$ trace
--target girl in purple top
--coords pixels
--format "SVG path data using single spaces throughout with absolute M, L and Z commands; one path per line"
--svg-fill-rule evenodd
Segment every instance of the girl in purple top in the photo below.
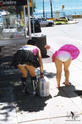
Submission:
M 22 83 L 25 84 L 27 79 L 28 74 L 27 76 L 27 69 L 29 71 L 32 78 L 32 79 L 36 78 L 35 69 L 35 68 L 40 67 L 40 75 L 42 79 L 44 77 L 43 72 L 43 66 L 41 53 L 40 49 L 36 46 L 36 42 L 32 40 L 28 40 L 27 44 L 20 48 L 20 50 L 19 48 L 15 54 L 14 53 L 12 65 L 19 69 L 22 74 L 22 78 L 20 79 L 22 79 Z

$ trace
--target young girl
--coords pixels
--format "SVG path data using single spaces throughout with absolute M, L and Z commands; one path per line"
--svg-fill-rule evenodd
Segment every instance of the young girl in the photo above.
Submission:
M 29 40 L 26 45 L 25 45 L 19 49 L 18 49 L 16 53 L 14 54 L 13 59 L 12 65 L 19 69 L 22 74 L 22 79 L 21 77 L 22 81 L 22 84 L 25 85 L 27 78 L 28 74 L 27 76 L 27 71 L 29 71 L 32 78 L 32 79 L 35 78 L 36 78 L 35 69 L 35 68 L 40 67 L 40 76 L 43 77 L 44 77 L 43 72 L 43 66 L 41 53 L 40 49 L 36 46 L 36 42 L 32 40 Z
M 56 76 L 57 84 L 57 88 L 61 87 L 60 86 L 60 84 L 62 69 L 62 65 L 64 65 L 65 79 L 65 86 L 69 85 L 69 67 L 72 61 L 73 60 L 77 58 L 80 52 L 78 48 L 75 46 L 71 44 L 65 44 L 65 45 L 61 47 L 61 48 L 54 52 L 56 53 L 53 53 L 52 58 L 52 62 L 54 62 L 56 66 L 56 70 L 57 72 Z M 50 49 L 50 46 L 48 45 L 45 46 L 46 49 Z

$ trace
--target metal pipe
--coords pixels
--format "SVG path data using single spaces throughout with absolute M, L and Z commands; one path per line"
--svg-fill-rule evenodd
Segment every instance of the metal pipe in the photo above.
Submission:
M 30 15 L 30 9 L 29 4 L 29 0 L 27 0 L 27 4 L 28 14 L 28 23 L 29 35 L 29 39 L 31 39 L 31 28 Z
M 52 0 L 50 0 L 50 4 L 51 10 L 51 18 L 53 18 L 53 13 L 52 4 Z
M 45 17 L 44 5 L 44 0 L 43 1 L 43 17 Z

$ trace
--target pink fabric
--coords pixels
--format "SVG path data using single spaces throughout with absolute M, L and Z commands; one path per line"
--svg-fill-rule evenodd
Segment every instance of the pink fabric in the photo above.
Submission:
M 33 50 L 33 54 L 36 55 L 38 51 L 37 48 L 34 48 Z
M 31 50 L 35 56 L 37 54 L 38 50 L 36 46 L 28 45 L 24 45 L 22 48 L 22 49 L 27 50 Z
M 57 50 L 52 56 L 52 62 L 54 62 L 55 58 L 57 55 Z
M 78 48 L 75 46 L 71 44 L 67 44 L 63 46 L 57 51 L 52 55 L 52 62 L 54 62 L 55 58 L 58 54 L 60 51 L 65 51 L 69 52 L 72 58 L 72 60 L 73 60 L 77 58 L 80 52 Z

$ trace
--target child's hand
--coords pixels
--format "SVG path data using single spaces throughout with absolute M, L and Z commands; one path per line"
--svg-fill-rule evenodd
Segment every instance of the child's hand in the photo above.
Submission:
M 44 78 L 44 74 L 42 72 L 40 75 L 41 78 Z
M 45 45 L 44 48 L 46 49 L 50 49 L 50 45 Z

